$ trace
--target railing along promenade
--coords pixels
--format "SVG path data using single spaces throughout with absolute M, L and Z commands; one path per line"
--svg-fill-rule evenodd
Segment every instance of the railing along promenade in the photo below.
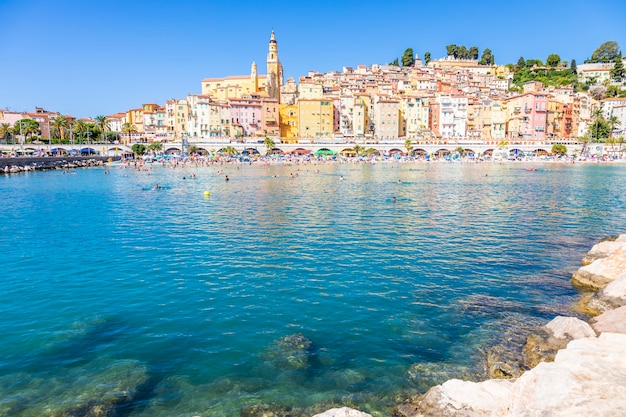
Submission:
M 357 145 L 362 150 L 373 149 L 382 154 L 396 153 L 427 154 L 437 155 L 454 153 L 462 149 L 468 154 L 481 155 L 496 151 L 514 153 L 550 153 L 554 143 L 564 144 L 570 153 L 581 149 L 583 145 L 571 140 L 563 141 L 555 140 L 539 142 L 530 141 L 510 142 L 505 142 L 494 140 L 479 141 L 475 140 L 440 140 L 427 142 L 419 141 L 411 142 L 408 152 L 405 140 L 368 142 L 364 141 L 351 142 L 329 139 L 327 140 L 301 140 L 296 143 L 275 142 L 272 153 L 282 154 L 313 153 L 326 150 L 339 154 L 344 153 L 350 153 Z M 20 144 L 0 144 L 0 149 L 4 154 L 21 155 L 43 154 L 54 155 L 62 154 L 77 155 L 120 156 L 133 154 L 132 144 L 106 144 L 100 143 L 78 144 L 36 144 L 32 143 Z M 221 139 L 219 140 L 189 140 L 188 146 L 197 152 L 218 153 L 229 147 L 233 148 L 239 153 L 258 153 L 264 156 L 268 150 L 263 140 L 239 140 Z M 184 149 L 182 141 L 161 142 L 161 153 L 180 155 Z M 136 142 L 148 147 L 149 143 Z

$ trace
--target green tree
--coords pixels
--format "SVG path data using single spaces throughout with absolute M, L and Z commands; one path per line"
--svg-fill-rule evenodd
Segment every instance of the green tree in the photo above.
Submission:
M 448 56 L 452 56 L 456 59 L 458 55 L 458 51 L 459 47 L 455 44 L 451 44 L 446 46 L 446 51 Z
M 264 142 L 264 144 L 266 148 L 266 155 L 270 155 L 272 150 L 275 146 L 275 142 L 269 137 L 265 137 Z
M 457 49 L 457 54 L 455 57 L 455 58 L 464 59 L 468 59 L 469 54 L 467 48 L 464 46 L 459 46 L 458 51 Z
M 82 143 L 84 139 L 84 136 L 87 130 L 87 125 L 83 120 L 79 119 L 80 120 L 77 120 L 73 127 L 74 131 L 77 135 L 77 143 Z
M 1 124 L 0 125 L 0 138 L 6 142 L 8 142 L 8 136 L 12 133 L 12 129 L 9 123 L 3 123 Z
M 28 138 L 39 131 L 39 123 L 35 120 L 28 118 L 24 118 L 26 119 L 21 119 L 16 122 L 13 127 L 13 135 L 22 135 L 24 142 L 28 142 Z
M 224 148 L 223 147 L 222 152 L 229 156 L 234 156 L 238 154 L 237 150 L 232 146 L 228 146 Z
M 146 150 L 155 151 L 153 152 L 157 154 L 160 153 L 162 151 L 163 147 L 162 143 L 160 142 L 152 142 L 146 146 Z
M 427 66 L 431 59 L 431 53 L 429 52 L 425 52 L 424 57 L 424 62 Z
M 567 152 L 567 148 L 565 145 L 561 144 L 555 144 L 552 146 L 551 153 L 552 153 L 559 156 L 565 155 Z
M 125 122 L 122 126 L 122 133 L 126 135 L 127 135 L 127 140 L 126 142 L 127 144 L 131 142 L 131 138 L 133 134 L 137 133 L 137 129 L 135 125 L 129 122 Z
M 407 154 L 410 154 L 413 149 L 412 141 L 410 139 L 406 139 L 404 143 L 404 145 L 407 151 Z
M 109 122 L 106 117 L 107 116 L 101 115 L 97 116 L 96 115 L 95 122 L 96 126 L 99 130 L 102 141 L 104 143 L 106 142 L 105 133 L 110 130 L 110 126 Z
M 65 116 L 59 115 L 54 118 L 54 119 L 50 121 L 50 126 L 55 128 L 58 133 L 59 133 L 60 143 L 64 143 L 66 130 L 69 128 L 69 122 Z M 50 133 L 49 143 L 52 143 L 52 133 Z
M 415 61 L 414 54 L 414 52 L 412 48 L 407 48 L 404 52 L 404 53 L 401 59 L 402 63 L 402 66 L 413 66 Z
M 486 48 L 483 52 L 481 59 L 479 63 L 481 65 L 493 65 L 494 63 L 494 58 L 492 53 L 490 49 Z
M 525 58 L 521 57 L 518 59 L 517 66 L 518 69 L 525 68 L 526 64 L 524 59 Z
M 610 72 L 611 77 L 614 81 L 622 83 L 621 82 L 624 76 L 624 67 L 622 59 L 622 54 L 620 51 L 616 57 L 615 57 L 614 61 L 614 65 Z
M 479 50 L 477 46 L 473 46 L 469 48 L 468 53 L 468 58 L 473 60 L 477 60 L 479 55 Z
M 603 118 L 602 109 L 595 109 L 592 114 L 592 117 L 596 120 L 589 127 L 588 134 L 591 139 L 591 142 L 600 142 L 610 136 L 610 128 L 609 123 Z
M 399 63 L 398 58 L 394 58 L 396 59 L 388 64 L 394 66 L 399 66 Z
M 557 54 L 551 54 L 547 57 L 546 64 L 549 68 L 550 67 L 554 68 L 559 66 L 561 62 L 561 59 L 559 55 Z
M 575 59 L 572 59 L 571 62 L 570 66 L 570 70 L 571 70 L 573 74 L 577 74 L 577 64 Z
M 356 155 L 357 156 L 361 155 L 365 150 L 366 149 L 362 146 L 357 144 L 355 144 L 353 148 L 354 151 Z
M 135 156 L 140 156 L 144 154 L 146 150 L 146 146 L 142 144 L 138 143 L 136 143 L 132 145 L 131 149 L 133 152 Z
M 609 138 L 611 138 L 613 137 L 613 133 L 615 129 L 615 127 L 621 125 L 621 122 L 617 116 L 610 116 L 608 120 L 607 121 L 608 124 L 610 129 L 609 132 Z
M 619 46 L 617 42 L 613 41 L 606 41 L 596 49 L 592 55 L 590 62 L 601 62 L 608 63 L 613 61 L 619 52 Z

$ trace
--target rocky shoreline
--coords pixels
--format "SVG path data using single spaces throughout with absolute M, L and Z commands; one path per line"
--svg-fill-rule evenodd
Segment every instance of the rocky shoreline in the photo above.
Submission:
M 76 157 L 27 157 L 5 158 L 0 158 L 0 172 L 9 174 L 45 170 L 63 170 L 88 167 L 101 166 L 112 160 L 119 160 L 121 157 L 78 156 Z
M 583 259 L 583 266 L 573 274 L 572 283 L 584 291 L 592 291 L 583 296 L 578 308 L 593 317 L 588 322 L 572 317 L 557 317 L 529 337 L 524 348 L 524 365 L 530 369 L 516 378 L 504 379 L 492 379 L 481 382 L 472 382 L 453 379 L 431 388 L 425 394 L 408 400 L 396 408 L 394 415 L 400 417 L 440 417 L 527 416 L 605 416 L 626 415 L 626 233 L 617 238 L 601 242 L 595 245 Z

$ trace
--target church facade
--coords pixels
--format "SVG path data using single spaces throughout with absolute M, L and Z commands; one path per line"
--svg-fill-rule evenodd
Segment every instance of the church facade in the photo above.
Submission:
M 202 95 L 209 96 L 216 100 L 240 99 L 253 97 L 258 98 L 267 98 L 277 100 L 280 104 L 280 91 L 283 84 L 283 69 L 278 54 L 278 45 L 276 40 L 274 31 L 272 31 L 269 43 L 267 59 L 267 75 L 258 75 L 257 63 L 253 62 L 251 68 L 251 72 L 249 76 L 230 76 L 222 78 L 206 78 L 202 80 Z

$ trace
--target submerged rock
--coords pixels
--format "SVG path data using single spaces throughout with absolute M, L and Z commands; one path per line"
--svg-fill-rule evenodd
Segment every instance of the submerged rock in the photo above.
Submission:
M 283 337 L 274 342 L 269 351 L 268 356 L 272 361 L 273 365 L 281 369 L 290 370 L 303 370 L 310 366 L 313 358 L 315 354 L 312 341 L 299 333 Z
M 287 406 L 275 404 L 260 404 L 249 406 L 243 408 L 240 414 L 241 417 L 305 417 L 301 410 L 297 410 Z

